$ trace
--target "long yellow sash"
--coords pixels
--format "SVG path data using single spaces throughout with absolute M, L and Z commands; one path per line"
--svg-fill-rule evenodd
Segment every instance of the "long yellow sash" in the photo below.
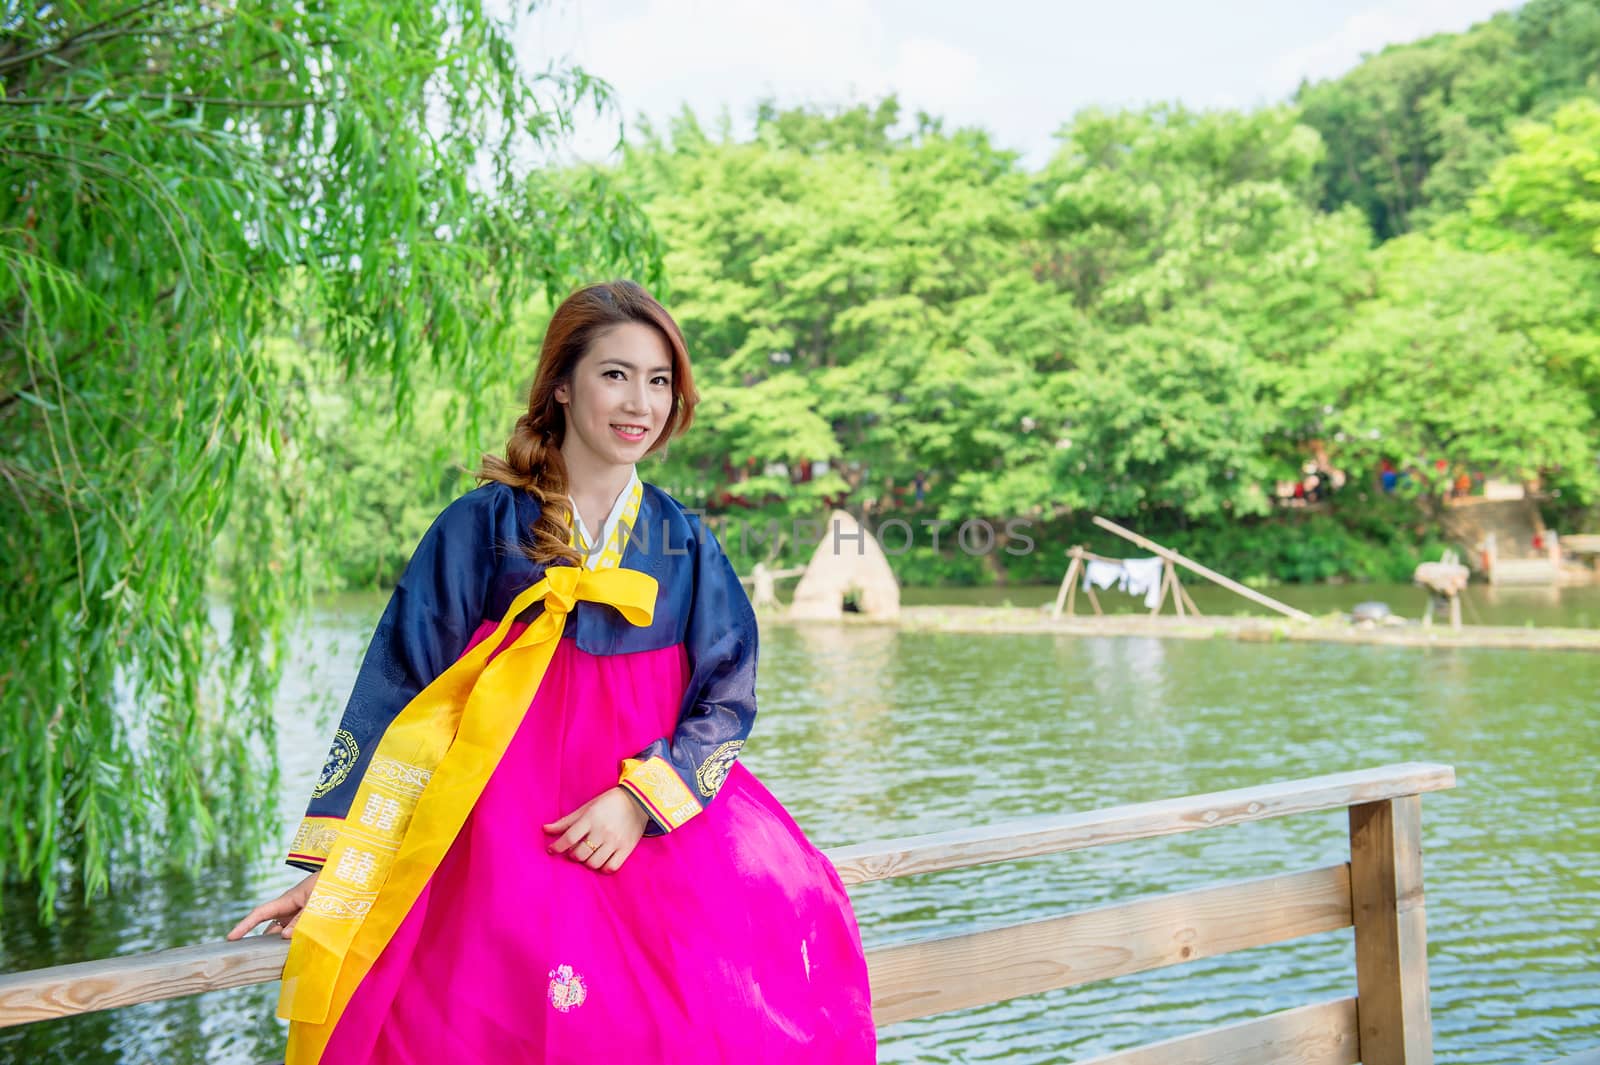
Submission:
M 277 1012 L 291 1023 L 286 1065 L 316 1064 L 341 1013 L 445 855 L 515 733 L 542 680 L 570 612 L 579 600 L 610 604 L 636 627 L 651 624 L 657 589 L 656 579 L 638 571 L 616 568 L 593 571 L 563 565 L 546 569 L 544 579 L 517 596 L 495 630 L 418 694 L 391 723 L 379 743 L 292 937 Z M 520 614 L 542 599 L 545 611 L 503 653 L 488 661 Z

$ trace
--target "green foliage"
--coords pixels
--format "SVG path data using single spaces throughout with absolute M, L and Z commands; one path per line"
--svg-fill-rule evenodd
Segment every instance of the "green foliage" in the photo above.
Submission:
M 1321 133 L 1330 150 L 1320 168 L 1329 207 L 1352 204 L 1362 210 L 1381 240 L 1410 231 L 1463 208 L 1510 145 L 1507 128 L 1516 118 L 1545 112 L 1576 95 L 1600 91 L 1600 9 L 1590 0 L 1531 0 L 1513 12 L 1498 14 L 1463 34 L 1441 34 L 1415 43 L 1388 47 L 1341 78 L 1302 87 L 1297 97 L 1306 121 Z
M 1473 226 L 1470 232 L 1483 242 L 1487 232 L 1554 247 L 1578 256 L 1600 256 L 1600 102 L 1582 98 L 1563 106 L 1551 116 L 1550 123 L 1528 122 L 1511 130 L 1516 150 L 1498 162 L 1468 205 Z
M 1391 509 L 1394 524 L 1380 525 L 1359 520 L 1360 508 L 1342 504 L 1338 513 L 1323 511 L 1283 516 L 1279 520 L 1200 525 L 1167 534 L 1160 542 L 1250 584 L 1263 585 L 1279 582 L 1316 582 L 1339 579 L 1409 583 L 1416 565 L 1427 559 L 1437 560 L 1445 544 L 1414 507 L 1400 500 Z
M 984 317 L 994 291 L 1026 292 L 1022 221 L 1027 185 L 1012 156 L 995 150 L 982 135 L 925 130 L 891 139 L 884 128 L 896 109 L 892 101 L 835 115 L 767 110 L 752 142 L 714 141 L 687 115 L 666 139 L 655 136 L 632 149 L 620 175 L 644 201 L 665 247 L 677 316 L 694 343 L 698 379 L 706 400 L 700 429 L 674 448 L 662 482 L 700 484 L 727 459 L 738 469 L 847 457 L 846 478 L 792 485 L 788 478 L 739 484 L 739 494 L 787 504 L 782 513 L 814 512 L 821 498 L 860 487 L 867 476 L 909 481 L 922 461 L 971 461 L 982 428 L 968 418 L 1004 404 L 1025 380 L 1025 364 L 960 325 Z
M 1350 467 L 1372 469 L 1381 457 L 1390 457 L 1441 496 L 1458 467 L 1499 471 L 1532 481 L 1543 470 L 1581 500 L 1593 499 L 1600 484 L 1593 459 L 1597 441 L 1594 403 L 1600 396 L 1583 387 L 1597 380 L 1595 333 L 1600 307 L 1584 287 L 1577 265 L 1535 250 L 1488 255 L 1455 249 L 1419 235 L 1390 241 L 1377 255 L 1378 287 L 1375 298 L 1363 304 L 1347 332 L 1316 359 L 1303 381 L 1302 407 L 1324 401 L 1323 431 L 1333 436 L 1332 455 Z M 1446 462 L 1446 477 L 1433 476 L 1434 463 Z
M 1432 237 L 1409 237 L 1374 252 L 1372 228 L 1353 205 L 1329 211 L 1327 176 L 1349 141 L 1330 144 L 1316 128 L 1316 106 L 1213 113 L 1168 106 L 1116 113 L 1085 111 L 1062 128 L 1060 153 L 1036 174 L 974 130 L 949 130 L 928 115 L 906 123 L 894 98 L 838 111 L 763 105 L 754 136 L 743 142 L 684 111 L 665 130 L 646 129 L 610 179 L 644 204 L 665 249 L 670 303 L 690 338 L 703 400 L 695 430 L 646 475 L 744 529 L 788 528 L 840 501 L 871 518 L 1031 520 L 1052 542 L 1029 554 L 976 558 L 922 538 L 894 564 L 908 582 L 1054 578 L 1060 550 L 1088 535 L 1077 515 L 1104 512 L 1201 548 L 1264 579 L 1403 576 L 1428 537 L 1391 531 L 1426 524 L 1426 498 L 1444 491 L 1433 462 L 1508 476 L 1539 474 L 1573 505 L 1592 496 L 1596 374 L 1595 272 L 1568 237 L 1592 238 L 1583 212 L 1588 112 L 1581 103 L 1513 134 L 1521 148 L 1497 163 L 1503 137 L 1458 199 L 1472 210 L 1438 213 Z M 1506 73 L 1473 66 L 1502 60 L 1505 33 L 1550 55 L 1587 56 L 1579 8 L 1543 3 L 1460 36 L 1422 42 L 1404 63 L 1385 52 L 1334 85 L 1346 95 L 1392 90 L 1407 69 L 1438 124 L 1505 130 L 1517 106 L 1539 107 L 1579 82 L 1577 60 L 1546 70 L 1533 96 L 1500 93 Z M 348 408 L 368 436 L 348 449 L 338 467 L 366 502 L 346 510 L 384 516 L 349 540 L 332 550 L 347 581 L 386 575 L 433 511 L 462 485 L 451 466 L 474 455 L 440 427 L 420 426 L 377 464 L 425 468 L 438 496 L 397 507 L 362 458 L 390 439 L 388 409 L 364 397 Z M 1390 522 L 1367 522 L 1347 491 L 1330 511 L 1270 513 L 1264 488 L 1297 472 L 1314 446 L 1361 482 L 1386 458 L 1415 470 Z M 728 547 L 744 566 L 778 549 L 769 535 Z M 775 556 L 784 564 L 803 561 L 809 549 L 787 536 Z M 804 462 L 828 461 L 833 472 L 807 482 L 794 475 Z M 919 471 L 927 474 L 926 500 L 914 505 L 908 486 Z M 1461 92 L 1426 96 L 1443 69 Z M 498 372 L 524 376 L 532 358 Z
M 1174 508 L 1192 516 L 1260 513 L 1266 506 L 1260 483 L 1297 462 L 1292 445 L 1308 432 L 1306 415 L 1283 402 L 1285 384 L 1320 346 L 1341 332 L 1364 286 L 1368 234 L 1352 214 L 1317 211 L 1312 176 L 1322 152 L 1320 139 L 1288 110 L 1198 113 L 1165 107 L 1115 115 L 1087 111 L 1061 132 L 1062 150 L 1040 177 L 1042 246 L 1049 254 L 1044 278 L 1081 310 L 1086 325 L 1077 332 L 1074 357 L 1056 362 L 1038 388 L 1067 418 L 1055 439 L 1051 478 L 1062 490 L 1059 504 L 1128 515 Z
M 1268 506 L 1260 485 L 1272 471 L 1260 443 L 1273 424 L 1261 390 L 1261 374 L 1241 342 L 1227 339 L 1228 327 L 1212 315 L 1176 313 L 1164 316 L 1160 324 L 1134 327 L 1107 338 L 1103 346 L 1087 356 L 1070 377 L 1070 393 L 1062 403 L 1070 417 L 1057 446 L 1054 482 L 1062 488 L 1061 502 L 1073 508 L 1128 515 L 1155 509 L 1173 509 L 1200 519 L 1230 511 L 1240 514 L 1262 513 Z
M 677 313 L 692 338 L 713 431 L 674 449 L 674 461 L 703 471 L 729 452 L 760 467 L 807 458 L 843 459 L 847 486 L 861 500 L 930 468 L 946 471 L 928 504 L 943 516 L 1002 518 L 1078 506 L 1130 513 L 1152 508 L 1186 508 L 1197 514 L 1262 511 L 1259 482 L 1273 467 L 1258 441 L 1280 427 L 1263 400 L 1277 385 L 1258 352 L 1291 365 L 1338 326 L 1368 239 L 1352 216 L 1320 216 L 1312 182 L 1321 142 L 1289 112 L 1195 114 L 1173 108 L 1110 116 L 1089 112 L 1064 131 L 1062 156 L 1035 178 L 978 132 L 946 131 L 928 120 L 901 136 L 886 131 L 895 109 L 889 102 L 833 115 L 768 111 L 750 143 L 708 137 L 691 115 L 633 148 L 619 176 L 646 202 L 666 248 Z M 763 494 L 816 506 L 781 483 L 763 487 Z
M 673 452 L 679 482 L 704 484 L 703 502 L 739 467 L 824 457 L 840 465 L 853 503 L 892 517 L 916 471 L 933 471 L 918 517 L 1053 520 L 1065 514 L 1104 512 L 1199 543 L 1265 578 L 1408 575 L 1428 536 L 1398 538 L 1354 515 L 1269 516 L 1264 486 L 1297 473 L 1313 443 L 1360 481 L 1387 459 L 1414 470 L 1425 495 L 1444 492 L 1432 464 L 1544 479 L 1580 501 L 1594 496 L 1595 325 L 1593 270 L 1560 247 L 1473 250 L 1512 222 L 1481 209 L 1445 219 L 1472 228 L 1477 245 L 1441 222 L 1439 237 L 1398 240 L 1377 251 L 1359 211 L 1323 209 L 1324 140 L 1291 109 L 1197 113 L 1174 107 L 1079 115 L 1061 131 L 1062 150 L 1040 174 L 1028 175 L 973 131 L 948 132 L 928 121 L 897 135 L 892 103 L 835 114 L 766 110 L 750 143 L 706 135 L 692 115 L 634 148 L 620 176 L 642 197 L 664 240 L 677 302 L 710 389 L 702 439 Z M 898 557 L 902 575 L 971 581 L 1031 573 L 1032 560 L 975 561 L 948 551 Z M 817 513 L 825 494 L 777 477 L 726 487 L 767 500 L 758 515 Z M 1584 170 L 1585 110 L 1561 113 L 1563 190 Z M 1528 167 L 1552 168 L 1545 141 L 1519 133 L 1534 164 L 1503 163 L 1501 186 L 1528 181 Z M 1588 225 L 1580 209 L 1548 225 Z M 1479 45 L 1434 41 L 1450 55 Z
M 14 517 L 0 529 L 0 639 L 15 651 L 0 678 L 0 875 L 37 882 L 48 914 L 62 872 L 72 870 L 90 895 L 142 856 L 189 869 L 222 846 L 253 854 L 273 824 L 272 704 L 286 613 L 303 595 L 318 516 L 300 478 L 319 471 L 302 435 L 331 381 L 377 379 L 367 394 L 403 416 L 422 367 L 449 367 L 469 419 L 480 412 L 476 383 L 506 335 L 508 313 L 534 293 L 561 292 L 598 262 L 646 270 L 653 251 L 647 227 L 601 173 L 527 176 L 525 163 L 568 126 L 574 106 L 605 103 L 606 88 L 580 71 L 555 68 L 530 80 L 515 67 L 505 25 L 472 0 L 401 6 L 336 0 L 308 5 L 7 4 L 0 25 L 0 459 Z M 264 336 L 314 329 L 316 340 L 294 359 L 268 349 Z M 409 494 L 409 470 L 383 470 L 397 496 Z M 223 575 L 229 596 L 221 616 L 206 595 Z

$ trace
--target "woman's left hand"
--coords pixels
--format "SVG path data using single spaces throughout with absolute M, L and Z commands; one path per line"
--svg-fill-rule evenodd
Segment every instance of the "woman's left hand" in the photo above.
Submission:
M 555 822 L 544 826 L 546 833 L 560 833 L 559 838 L 548 847 L 551 854 L 567 854 L 569 858 L 596 871 L 615 872 L 629 856 L 641 838 L 648 822 L 648 816 L 641 805 L 622 787 L 614 786 Z

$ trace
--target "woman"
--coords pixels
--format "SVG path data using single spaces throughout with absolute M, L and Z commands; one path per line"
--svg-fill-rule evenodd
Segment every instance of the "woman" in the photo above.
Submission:
M 584 288 L 567 299 L 551 319 L 528 403 L 502 459 L 486 455 L 481 486 L 448 506 L 421 540 L 377 628 L 288 861 L 312 875 L 248 915 L 228 935 L 235 940 L 263 921 L 292 942 L 278 1012 L 291 1021 L 287 1063 L 680 1061 L 872 1061 L 875 1051 L 866 970 L 852 910 L 835 871 L 737 757 L 755 717 L 756 622 L 747 597 L 713 534 L 666 493 L 639 480 L 634 464 L 690 425 L 695 397 L 684 341 L 673 318 L 637 284 L 620 282 Z

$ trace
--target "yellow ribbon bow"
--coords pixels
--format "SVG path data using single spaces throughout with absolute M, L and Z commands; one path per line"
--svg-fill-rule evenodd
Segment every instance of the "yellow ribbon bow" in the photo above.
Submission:
M 293 934 L 277 1012 L 292 1023 L 286 1065 L 317 1062 L 340 1014 L 438 866 L 512 739 L 543 678 L 569 614 L 579 600 L 611 605 L 635 627 L 651 624 L 657 591 L 655 577 L 622 567 L 592 571 L 570 566 L 551 566 L 540 581 L 517 596 L 496 628 L 412 699 L 383 733 Z M 545 609 L 506 650 L 490 660 L 520 614 L 542 600 Z

